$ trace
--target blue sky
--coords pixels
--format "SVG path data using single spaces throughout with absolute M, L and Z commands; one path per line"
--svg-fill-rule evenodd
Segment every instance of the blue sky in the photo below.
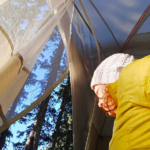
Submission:
M 45 48 L 44 49 L 39 57 L 36 65 L 37 65 L 36 69 L 33 69 L 32 72 L 33 73 L 36 75 L 36 80 L 40 81 L 44 81 L 46 76 L 51 72 L 51 69 L 47 70 L 46 68 L 39 67 L 39 62 L 41 62 L 41 67 L 43 62 L 44 64 L 46 61 L 48 65 L 49 64 L 50 67 L 52 63 L 50 59 L 51 57 L 52 59 L 55 55 L 55 51 L 58 47 L 59 44 L 61 40 L 61 37 L 58 32 L 56 28 L 55 27 L 54 31 L 56 35 L 57 36 L 53 39 L 50 38 L 46 44 Z M 16 108 L 15 113 L 19 113 L 33 102 L 45 91 L 42 86 L 38 83 L 32 84 L 34 85 L 26 84 L 25 82 L 25 84 L 22 91 L 24 91 L 28 93 L 25 99 L 20 96 L 21 103 L 19 102 Z M 33 124 L 33 122 L 28 123 L 26 126 L 22 125 L 17 122 L 15 124 L 11 126 L 11 130 L 13 134 L 13 136 L 12 141 L 15 142 L 21 141 L 24 139 L 22 138 L 18 140 L 17 136 L 17 132 L 18 130 L 22 131 L 26 130 L 26 127 L 31 124 Z M 66 53 L 65 48 L 63 51 L 62 58 L 59 65 L 62 66 L 67 69 L 68 65 L 67 61 L 66 60 Z M 59 103 L 55 105 L 55 109 L 58 110 L 59 110 L 60 106 L 60 103 Z M 13 149 L 11 142 L 8 146 L 8 150 L 13 150 Z M 54 89 L 58 91 L 59 87 L 59 85 Z M 43 147 L 39 147 L 38 149 L 43 149 Z M 55 81 L 54 82 L 58 79 L 58 76 L 57 76 Z M 44 150 L 46 148 L 46 144 L 45 146 Z M 61 71 L 61 69 L 57 70 L 60 71 Z M 45 84 L 47 81 L 46 79 Z M 31 76 L 27 77 L 30 78 L 30 77 Z M 51 119 L 48 120 L 51 121 Z M 63 71 L 64 73 L 64 70 Z M 46 87 L 46 84 L 45 85 Z M 22 93 L 23 95 L 23 92 Z
M 14 29 L 14 26 L 18 26 L 14 32 L 15 37 L 17 40 L 16 41 L 12 39 L 12 41 L 15 46 L 15 42 L 19 40 L 21 34 L 24 34 L 24 31 L 30 29 L 30 21 L 29 17 L 33 17 L 29 15 L 33 13 L 31 10 L 33 10 L 38 7 L 38 10 L 35 10 L 35 16 L 32 18 L 35 24 L 41 23 L 39 22 L 46 16 L 52 16 L 51 11 L 45 0 L 41 3 L 42 5 L 40 6 L 38 1 L 31 0 L 26 4 L 24 6 L 24 2 L 13 0 L 10 4 L 12 8 L 16 8 L 12 11 L 19 12 L 21 13 L 17 16 L 14 16 L 19 13 L 12 13 L 12 15 L 8 18 L 6 14 L 7 13 L 3 13 L 8 8 L 4 7 L 4 8 L 0 10 L 1 14 L 2 12 L 4 15 L 2 19 L 6 27 L 7 28 L 11 30 Z M 47 82 L 46 77 L 51 72 L 50 68 L 49 70 L 41 68 L 37 65 L 37 69 L 31 71 L 36 75 L 35 79 L 39 81 L 34 84 L 31 85 L 26 82 L 22 90 L 28 93 L 25 98 L 23 97 L 19 97 L 20 100 L 15 110 L 16 115 L 17 114 L 24 110 L 26 108 L 32 103 L 46 91 L 40 83 L 40 81 L 45 81 L 45 87 Z M 48 40 L 44 49 L 40 56 L 39 55 L 38 61 L 42 62 L 42 63 L 46 62 L 48 63 L 50 67 L 52 63 L 50 58 L 53 58 L 55 50 L 57 49 L 61 39 L 61 37 L 56 29 L 54 29 L 56 33 L 56 36 L 54 40 Z M 22 125 L 17 122 L 15 124 L 11 126 L 11 130 L 13 134 L 12 142 L 17 142 L 18 139 L 16 138 L 18 129 L 22 131 L 26 130 L 26 126 Z M 62 72 L 68 67 L 68 62 L 67 64 L 66 58 L 67 58 L 65 49 L 64 49 L 61 62 L 60 62 L 59 66 L 64 66 L 64 70 Z M 37 31 L 37 26 L 33 26 L 31 29 L 27 38 L 31 38 L 38 30 Z M 9 150 L 13 150 L 12 143 L 8 144 L 7 142 L 8 146 L 7 149 Z M 55 109 L 59 109 L 60 105 L 60 103 L 55 105 Z M 14 22 L 17 17 L 18 20 L 16 25 Z M 25 8 L 28 13 L 28 14 L 24 12 Z M 58 79 L 58 75 L 55 80 L 54 82 Z M 28 123 L 32 125 L 33 122 Z M 55 89 L 58 90 L 59 86 Z M 22 44 L 20 40 L 20 45 Z M 23 139 L 19 139 L 20 141 Z M 22 16 L 21 17 L 21 18 L 18 17 Z M 58 70 L 61 71 L 61 70 L 62 69 Z M 28 39 L 23 39 L 26 40 Z

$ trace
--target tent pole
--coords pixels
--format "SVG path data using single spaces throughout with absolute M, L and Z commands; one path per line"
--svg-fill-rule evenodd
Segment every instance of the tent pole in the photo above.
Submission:
M 96 44 L 98 55 L 99 64 L 101 62 L 100 55 L 100 51 L 97 39 L 93 28 L 89 18 L 85 9 L 81 1 L 82 0 L 78 0 L 82 8 L 87 20 L 91 30 Z
M 88 28 L 92 35 L 93 35 L 92 31 L 88 24 L 84 18 L 80 11 L 76 5 L 75 3 L 74 5 L 75 7 L 81 17 Z M 101 52 L 102 50 L 104 57 L 105 55 L 105 59 L 107 57 L 105 53 L 102 49 L 100 44 L 97 39 L 98 44 L 101 49 Z

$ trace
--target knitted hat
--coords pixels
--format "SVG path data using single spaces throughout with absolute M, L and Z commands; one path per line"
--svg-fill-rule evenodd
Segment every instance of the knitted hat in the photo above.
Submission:
M 134 56 L 131 55 L 131 57 L 129 54 L 117 53 L 118 54 L 114 54 L 110 56 L 103 61 L 101 63 L 96 69 L 94 72 L 94 74 L 92 78 L 91 85 L 92 90 L 93 88 L 93 86 L 99 84 L 109 84 L 114 82 L 118 80 L 119 78 L 119 76 L 123 68 L 129 64 L 133 61 L 135 60 Z

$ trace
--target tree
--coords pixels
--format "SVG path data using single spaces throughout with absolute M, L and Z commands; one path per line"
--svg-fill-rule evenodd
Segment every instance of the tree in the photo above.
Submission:
M 8 129 L 5 130 L 5 131 L 0 134 L 0 150 L 3 148 L 6 149 L 7 146 L 6 141 L 7 139 L 7 143 L 8 142 L 12 141 L 10 140 L 13 135 L 12 134 L 10 130 Z
M 58 98 L 62 98 L 61 106 L 60 108 L 58 117 L 54 132 L 52 136 L 51 144 L 50 145 L 48 149 L 49 150 L 54 150 L 55 147 L 55 149 L 57 148 L 61 148 L 63 144 L 65 147 L 66 148 L 70 146 L 69 144 L 70 140 L 70 134 L 68 134 L 71 128 L 71 126 L 68 126 L 68 124 L 71 119 L 72 115 L 69 114 L 72 114 L 72 106 L 71 108 L 72 105 L 71 100 L 70 83 L 70 79 L 68 76 L 68 80 L 66 85 L 61 85 L 60 90 L 58 94 Z M 68 119 L 69 117 L 70 119 L 70 120 Z M 71 106 L 70 105 L 71 103 Z
M 53 54 L 49 59 L 49 60 L 45 60 L 43 63 L 41 60 L 38 61 L 34 67 L 34 71 L 35 69 L 40 67 L 43 69 L 47 70 L 46 72 L 45 79 L 49 82 L 38 83 L 42 85 L 41 87 L 45 87 L 44 83 L 48 84 L 46 85 L 46 89 L 50 87 L 59 75 L 59 71 L 60 73 L 62 72 L 61 70 L 65 69 L 66 71 L 66 64 L 63 62 L 66 60 L 62 59 L 61 59 L 64 54 L 64 47 L 60 36 L 56 27 L 53 32 L 51 39 L 50 37 L 51 45 L 48 45 L 48 43 L 45 47 L 45 51 L 49 51 L 49 46 L 55 47 L 57 47 L 52 49 L 54 49 Z M 35 118 L 34 124 L 29 127 L 31 131 L 26 145 L 25 148 L 28 147 L 34 147 L 33 145 L 35 141 L 36 141 L 36 145 L 38 145 L 38 143 L 40 136 L 40 131 L 42 127 L 42 123 L 51 125 L 46 121 L 44 120 L 47 108 L 49 102 L 50 105 L 51 101 L 50 103 L 49 101 L 50 97 L 52 97 L 54 96 L 49 96 L 49 97 L 41 103 L 38 107 L 38 112 Z M 34 84 L 33 80 L 28 78 L 27 83 L 28 84 Z M 20 147 L 21 146 L 22 148 L 22 143 L 15 143 L 14 146 Z M 23 102 L 26 94 L 27 96 L 28 94 L 28 92 L 24 91 L 26 92 L 23 92 Z M 39 97 L 44 91 L 41 90 L 37 96 Z M 22 134 L 19 130 L 18 134 L 19 133 L 18 137 L 21 137 L 23 133 Z M 55 116 L 54 110 L 55 112 L 55 109 L 53 108 L 51 113 L 54 113 L 54 116 Z M 60 67 L 60 64 L 63 60 L 62 67 Z M 33 137 L 33 136 L 36 131 L 36 137 Z M 23 121 L 20 121 L 20 123 L 23 123 Z M 51 108 L 48 108 L 50 110 L 51 112 Z M 40 57 L 44 57 L 44 55 Z M 50 60 L 50 64 L 48 61 Z M 26 120 L 27 122 L 27 119 L 23 119 Z M 42 135 L 45 136 L 45 134 Z M 48 139 L 47 136 L 46 139 Z M 65 58 L 64 56 L 63 58 Z M 32 127 L 32 131 L 31 129 Z M 32 142 L 33 140 L 34 142 Z M 20 108 L 20 105 L 19 106 Z M 31 146 L 28 146 L 29 145 Z
M 71 98 L 70 81 L 68 76 L 67 79 L 67 84 L 65 80 L 60 85 L 58 90 L 55 89 L 51 95 L 48 106 L 43 123 L 43 124 L 40 135 L 40 141 L 38 145 L 44 145 L 45 142 L 49 143 L 53 141 L 53 145 L 55 145 L 55 149 L 58 150 L 62 149 L 65 150 L 73 149 L 73 142 L 72 123 L 72 103 Z M 28 120 L 29 117 L 30 119 L 32 115 L 33 116 L 30 111 L 30 114 L 27 115 L 29 116 L 25 116 L 21 119 L 20 120 L 22 124 L 26 124 Z M 33 125 L 32 125 L 24 132 L 20 132 L 18 136 L 18 138 L 19 138 L 25 134 L 29 134 Z M 18 149 L 23 149 L 24 147 L 25 139 L 24 142 L 18 143 L 17 143 L 13 146 Z M 57 114 L 57 110 L 55 110 L 57 104 L 60 103 L 61 100 L 61 105 L 58 113 Z M 51 122 L 50 124 L 49 118 L 51 118 Z M 54 136 L 55 138 L 57 140 L 54 140 Z M 54 125 L 56 122 L 56 126 Z M 56 138 L 56 134 L 57 132 L 57 136 Z M 52 133 L 53 131 L 53 135 Z
M 34 123 L 33 122 L 33 127 L 30 133 L 27 141 L 25 146 L 25 150 L 36 150 L 38 146 L 40 135 L 41 130 L 45 116 L 45 115 L 47 108 L 50 97 L 46 98 L 39 106 L 38 110 Z M 49 76 L 47 87 L 48 87 L 53 84 L 49 82 L 54 81 L 56 80 L 54 78 L 58 77 L 57 76 L 57 72 L 56 70 L 59 70 L 59 66 L 62 55 L 64 48 L 62 41 L 63 40 L 61 40 L 57 50 L 56 51 L 55 58 L 56 58 L 58 59 L 54 59 L 54 60 L 51 67 L 52 68 Z M 55 70 L 54 72 L 53 69 L 55 69 Z M 59 65 L 56 65 L 57 64 Z
M 43 51 L 40 56 L 40 58 L 36 63 L 24 86 L 21 90 L 15 101 L 12 105 L 7 115 L 9 118 L 10 120 L 10 118 L 18 113 L 18 108 L 22 108 L 23 109 L 27 107 L 25 103 L 27 98 L 28 100 L 29 91 L 27 91 L 28 87 L 34 86 L 36 89 L 35 84 L 36 83 L 38 83 L 39 89 L 38 94 L 35 95 L 36 99 L 41 96 L 45 89 L 45 87 L 46 83 L 48 88 L 50 86 L 54 83 L 50 81 L 52 80 L 49 80 L 50 77 L 50 74 L 53 79 L 55 82 L 56 76 L 58 76 L 57 70 L 59 70 L 61 72 L 60 70 L 65 68 L 60 68 L 60 62 L 64 49 L 62 41 L 57 29 L 58 28 L 55 28 Z M 37 113 L 38 107 L 37 107 L 30 112 L 24 117 L 17 122 L 23 124 L 24 124 L 25 121 L 27 125 L 27 122 L 32 122 L 33 118 L 35 118 L 35 114 Z M 36 74 L 36 70 L 38 70 L 38 68 L 42 68 L 44 70 L 45 74 L 44 80 L 38 80 Z M 53 108 L 48 108 L 49 114 L 54 114 L 55 117 L 55 109 Z M 17 147 L 21 147 L 22 145 L 22 143 L 15 143 L 14 145 L 15 149 Z M 32 125 L 29 125 L 27 128 L 27 132 L 31 131 Z M 18 131 L 19 134 L 18 137 L 22 137 L 22 135 L 26 135 L 25 134 Z M 44 119 L 44 124 L 48 124 L 51 125 L 46 121 Z M 49 59 L 45 59 L 45 55 L 49 56 Z M 57 58 L 57 63 L 55 59 L 55 58 Z M 54 96 L 51 96 L 51 100 L 52 98 Z M 55 71 L 52 70 L 55 68 Z M 50 82 L 47 82 L 48 79 Z M 4 137 L 3 139 L 7 138 L 3 136 Z

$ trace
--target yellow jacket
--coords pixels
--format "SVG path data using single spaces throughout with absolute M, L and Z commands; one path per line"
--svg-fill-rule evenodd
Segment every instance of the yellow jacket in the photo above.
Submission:
M 148 56 L 141 59 L 135 61 L 130 64 L 123 69 L 121 73 L 118 81 L 108 85 L 108 89 L 110 93 L 117 105 L 118 105 L 116 118 L 114 124 L 113 131 L 113 135 L 109 145 L 109 150 L 150 150 L 150 56 Z

